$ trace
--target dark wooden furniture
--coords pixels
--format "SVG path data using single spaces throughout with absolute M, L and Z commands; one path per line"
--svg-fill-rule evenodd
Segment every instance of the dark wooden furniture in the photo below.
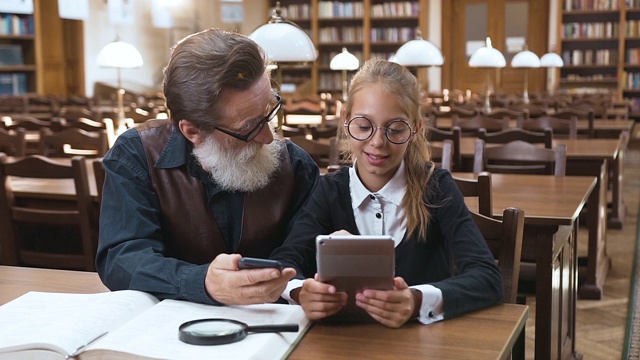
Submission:
M 488 171 L 494 173 L 546 174 L 558 176 L 564 176 L 566 169 L 566 145 L 558 143 L 554 149 L 543 148 L 527 142 L 518 140 L 503 144 L 487 147 L 482 139 L 477 139 L 474 155 L 474 172 Z
M 326 324 L 319 322 L 312 326 L 289 356 L 289 360 L 306 359 L 330 359 L 334 360 L 374 358 L 383 360 L 401 358 L 407 360 L 431 358 L 438 359 L 509 359 L 509 351 L 516 341 L 516 335 L 524 328 L 528 313 L 528 306 L 509 304 L 502 304 L 427 326 L 412 322 L 407 324 L 398 329 L 391 329 L 377 323 L 361 324 Z M 95 293 L 109 291 L 104 286 L 96 273 L 0 266 L 0 306 L 30 291 L 38 291 L 76 293 Z
M 7 130 L 0 128 L 0 152 L 3 152 L 8 155 L 15 156 L 24 156 L 26 153 L 26 141 L 25 137 L 26 133 L 25 129 L 21 128 L 17 128 L 16 130 Z
M 430 147 L 432 161 L 442 168 L 450 172 L 452 171 L 453 155 L 453 144 L 452 140 L 447 139 L 442 142 L 435 144 L 431 144 Z
M 0 157 L 0 225 L 3 234 L 0 243 L 0 258 L 3 265 L 23 265 L 66 269 L 95 270 L 95 256 L 97 244 L 97 237 L 92 229 L 97 228 L 95 223 L 96 217 L 93 211 L 86 165 L 84 158 L 78 157 L 71 159 L 71 164 L 62 164 L 38 155 L 8 159 L 3 153 Z M 73 181 L 75 194 L 73 202 L 64 203 L 53 203 L 43 199 L 16 197 L 8 183 L 8 177 L 46 179 L 54 182 L 60 179 L 68 179 Z
M 575 348 L 575 317 L 577 294 L 577 235 L 578 217 L 587 200 L 591 200 L 596 191 L 597 178 L 593 176 L 565 176 L 502 174 L 492 174 L 492 190 L 494 210 L 493 218 L 502 218 L 502 209 L 509 207 L 516 207 L 524 210 L 525 218 L 521 263 L 526 265 L 535 263 L 535 297 L 536 301 L 535 322 L 535 359 L 562 359 L 579 358 Z M 466 197 L 465 202 L 470 209 L 478 207 L 476 198 Z M 471 173 L 453 173 L 457 177 L 474 179 L 475 175 Z
M 39 154 L 44 156 L 55 157 L 69 157 L 77 155 L 100 157 L 104 156 L 109 148 L 109 144 L 108 135 L 106 130 L 94 131 L 90 132 L 76 128 L 70 128 L 57 132 L 53 132 L 49 129 L 40 129 Z
M 448 140 L 452 141 L 452 166 L 453 171 L 459 171 L 461 167 L 461 161 L 462 159 L 460 150 L 461 134 L 461 130 L 458 126 L 454 126 L 449 130 L 444 130 L 436 128 L 430 128 L 427 133 L 428 138 L 430 142 L 434 142 Z
M 559 138 L 561 137 L 571 139 L 576 139 L 578 134 L 577 125 L 577 118 L 573 117 L 567 119 L 563 119 L 548 115 L 544 115 L 536 118 L 531 118 L 527 120 L 522 120 L 518 122 L 517 127 L 527 130 L 538 131 L 542 131 L 546 129 L 552 129 L 555 138 Z
M 486 129 L 487 131 L 494 132 L 503 130 L 508 128 L 510 122 L 509 118 L 501 118 L 497 119 L 481 115 L 477 115 L 467 118 L 460 118 L 456 115 L 452 115 L 451 127 L 457 126 L 461 128 L 462 136 L 477 136 L 478 130 L 482 128 Z
M 487 132 L 485 128 L 478 131 L 478 138 L 484 140 L 486 144 L 494 143 L 495 144 L 504 144 L 518 140 L 534 144 L 542 144 L 547 148 L 552 148 L 553 132 L 551 129 L 545 129 L 542 131 L 531 131 L 518 128 L 510 128 L 496 132 Z
M 453 176 L 454 181 L 464 197 L 476 197 L 478 200 L 478 207 L 477 207 L 479 214 L 489 217 L 493 216 L 493 213 L 491 175 L 489 172 L 481 172 L 474 178 L 461 178 L 454 175 Z

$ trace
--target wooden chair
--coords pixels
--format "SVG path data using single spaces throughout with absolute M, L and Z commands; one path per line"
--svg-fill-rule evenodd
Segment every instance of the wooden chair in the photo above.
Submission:
M 341 153 L 339 146 L 339 141 L 337 137 L 333 137 L 329 139 L 330 146 L 329 159 L 329 164 L 327 168 L 327 172 L 332 172 L 337 170 L 343 166 L 352 166 L 353 164 L 352 160 L 348 158 L 345 158 L 343 153 Z
M 517 121 L 523 119 L 529 119 L 529 114 L 527 110 L 521 111 L 506 109 L 498 109 L 488 113 L 483 113 L 484 116 L 496 119 L 502 119 L 506 118 L 511 120 L 515 120 Z
M 328 126 L 320 127 L 314 126 L 310 128 L 311 135 L 314 140 L 323 139 L 328 139 L 336 136 L 338 127 L 336 126 Z
M 501 221 L 471 211 L 471 215 L 474 221 L 484 238 L 495 259 L 497 259 L 502 279 L 504 295 L 503 302 L 515 304 L 518 303 L 522 304 L 526 303 L 518 297 L 518 282 L 520 270 L 524 224 L 524 211 L 518 208 L 509 207 L 504 209 Z M 512 359 L 525 359 L 525 330 L 523 329 L 512 348 Z
M 306 131 L 304 128 L 296 127 L 285 125 L 281 125 L 279 129 L 282 133 L 282 136 L 285 137 L 304 136 L 306 135 Z
M 40 155 L 51 157 L 69 157 L 77 155 L 100 157 L 104 156 L 109 148 L 109 143 L 107 131 L 105 130 L 94 132 L 88 132 L 80 129 L 70 128 L 55 133 L 48 129 L 43 129 L 40 131 L 39 152 Z
M 17 128 L 16 130 L 5 130 L 0 128 L 0 151 L 8 155 L 15 156 L 25 156 L 26 152 L 26 141 L 25 139 L 26 133 L 25 129 L 21 128 Z
M 325 142 L 321 142 L 316 140 L 309 139 L 304 136 L 290 136 L 290 141 L 297 145 L 310 155 L 311 157 L 316 163 L 320 168 L 327 168 L 329 164 L 330 152 L 330 145 Z
M 518 140 L 527 142 L 533 144 L 542 144 L 547 148 L 552 148 L 553 142 L 553 133 L 551 129 L 544 129 L 543 132 L 538 132 L 530 131 L 519 128 L 511 128 L 497 132 L 489 133 L 484 129 L 478 130 L 478 138 L 484 140 L 487 144 L 491 143 L 498 144 L 504 144 Z
M 4 123 L 4 127 L 6 130 L 10 130 L 19 128 L 23 128 L 27 131 L 38 131 L 43 128 L 51 128 L 51 122 L 49 121 L 37 119 L 29 116 L 16 116 L 14 117 L 3 117 Z
M 587 129 L 588 127 L 587 136 L 589 138 L 595 138 L 595 130 L 594 126 L 595 114 L 593 110 L 582 111 L 578 109 L 570 108 L 559 108 L 552 116 L 556 118 L 563 119 L 570 119 L 575 117 L 577 119 L 576 122 L 579 123 L 583 121 L 587 121 Z
M 562 119 L 551 116 L 541 116 L 541 117 L 520 121 L 517 126 L 522 129 L 534 131 L 541 131 L 548 128 L 552 130 L 555 138 L 559 137 L 573 139 L 577 139 L 577 118 L 573 117 L 569 119 Z
M 464 197 L 478 197 L 478 212 L 482 215 L 489 217 L 493 217 L 492 193 L 491 174 L 487 172 L 480 172 L 475 179 L 461 178 L 454 175 L 452 176 L 458 188 Z
M 442 146 L 431 143 L 430 148 L 432 161 L 442 168 L 450 172 L 452 171 L 453 153 L 453 144 L 452 140 L 447 139 L 443 141 Z
M 566 144 L 560 143 L 553 149 L 542 148 L 537 145 L 518 140 L 501 145 L 485 146 L 485 141 L 477 138 L 474 156 L 474 173 L 479 173 L 483 171 L 488 171 L 494 173 L 542 174 L 561 176 L 565 176 L 566 166 Z
M 483 115 L 478 115 L 468 118 L 459 118 L 456 114 L 452 118 L 452 127 L 456 126 L 460 127 L 462 136 L 477 136 L 478 130 L 482 128 L 492 132 L 500 131 L 509 128 L 509 119 L 507 118 L 494 119 Z
M 97 158 L 92 161 L 92 164 L 98 197 L 98 203 L 101 204 L 102 198 L 103 188 L 105 180 L 106 174 L 102 162 L 102 158 Z
M 449 130 L 443 130 L 435 128 L 428 129 L 428 137 L 430 142 L 449 140 L 451 140 L 452 144 L 452 158 L 451 171 L 457 171 L 461 168 L 462 160 L 462 156 L 460 147 L 461 139 L 461 130 L 458 126 L 454 126 Z
M 69 166 L 38 155 L 28 156 L 9 162 L 5 154 L 0 154 L 0 226 L 2 233 L 0 240 L 0 263 L 7 265 L 23 265 L 40 267 L 94 271 L 95 267 L 97 217 L 93 212 L 85 159 L 81 157 L 73 157 Z M 69 179 L 75 183 L 75 201 L 35 201 L 25 198 L 16 198 L 7 182 L 10 176 L 45 179 Z

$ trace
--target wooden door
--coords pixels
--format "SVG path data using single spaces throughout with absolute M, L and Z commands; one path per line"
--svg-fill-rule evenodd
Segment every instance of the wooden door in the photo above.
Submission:
M 443 3 L 443 51 L 446 59 L 443 69 L 443 88 L 469 90 L 478 93 L 483 93 L 489 76 L 491 89 L 496 92 L 522 94 L 524 89 L 525 69 L 510 68 L 510 61 L 515 54 L 526 47 L 541 57 L 547 50 L 549 6 L 547 1 L 527 0 L 452 0 Z M 498 70 L 492 69 L 472 68 L 467 65 L 472 51 L 480 46 L 484 46 L 484 41 L 487 36 L 491 38 L 492 46 L 502 52 L 507 62 L 507 67 Z M 545 69 L 528 69 L 529 84 L 528 91 L 532 93 L 544 91 Z

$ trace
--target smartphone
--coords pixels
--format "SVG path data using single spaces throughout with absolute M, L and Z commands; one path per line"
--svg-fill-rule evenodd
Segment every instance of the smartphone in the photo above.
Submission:
M 246 269 L 269 268 L 275 268 L 282 271 L 283 265 L 279 261 L 275 260 L 246 257 L 240 259 L 238 267 L 240 269 Z

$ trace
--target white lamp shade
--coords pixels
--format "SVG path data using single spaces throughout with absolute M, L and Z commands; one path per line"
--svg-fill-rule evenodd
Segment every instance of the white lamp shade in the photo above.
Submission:
M 480 48 L 475 51 L 472 55 L 468 63 L 470 67 L 481 67 L 498 68 L 502 68 L 506 66 L 506 60 L 501 52 L 491 46 L 491 41 L 488 37 L 486 41 L 487 42 L 486 46 Z
M 439 48 L 432 43 L 421 38 L 416 38 L 418 39 L 410 40 L 401 46 L 396 53 L 396 62 L 401 65 L 406 66 L 439 66 L 443 65 L 444 61 L 442 54 Z
M 143 60 L 141 54 L 133 45 L 117 40 L 104 46 L 98 54 L 97 60 L 97 64 L 102 67 L 119 68 L 135 68 L 143 66 Z
M 528 50 L 524 50 L 519 52 L 515 55 L 511 61 L 511 66 L 515 68 L 539 68 L 541 65 L 540 58 L 534 53 Z
M 330 63 L 330 69 L 335 70 L 354 70 L 358 69 L 359 65 L 359 61 L 357 57 L 349 52 L 348 52 L 346 48 L 343 48 L 342 52 L 333 57 Z
M 269 61 L 278 62 L 305 62 L 314 61 L 317 57 L 317 52 L 312 41 L 304 31 L 297 27 L 287 23 L 268 23 L 260 27 L 250 34 L 249 38 L 256 42 L 265 52 Z
M 544 55 L 540 58 L 540 62 L 542 67 L 561 67 L 565 64 L 564 63 L 562 59 L 558 54 L 554 53 L 548 53 Z

